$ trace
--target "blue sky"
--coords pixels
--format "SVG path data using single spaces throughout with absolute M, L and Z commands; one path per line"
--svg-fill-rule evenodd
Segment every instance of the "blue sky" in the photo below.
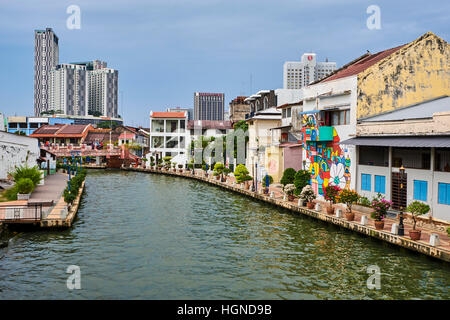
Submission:
M 98 59 L 107 61 L 109 66 L 119 70 L 119 90 L 123 96 L 119 101 L 119 112 L 128 124 L 148 126 L 149 110 L 163 110 L 168 107 L 193 107 L 193 91 L 224 92 L 227 103 L 238 95 L 247 95 L 262 89 L 282 88 L 282 66 L 286 60 L 298 60 L 303 52 L 316 51 L 320 62 L 327 57 L 341 66 L 368 50 L 374 52 L 409 42 L 428 31 L 432 31 L 445 40 L 449 40 L 450 2 L 442 1 L 314 0 L 305 1 L 277 0 L 160 0 L 150 1 L 130 0 L 126 1 L 58 0 L 0 0 L 0 112 L 9 115 L 33 115 L 33 65 L 34 29 L 53 28 L 60 40 L 60 63 Z M 67 7 L 74 4 L 81 8 L 81 30 L 70 30 L 66 27 Z M 366 10 L 369 5 L 378 5 L 381 10 L 381 30 L 369 30 L 366 25 L 367 16 Z

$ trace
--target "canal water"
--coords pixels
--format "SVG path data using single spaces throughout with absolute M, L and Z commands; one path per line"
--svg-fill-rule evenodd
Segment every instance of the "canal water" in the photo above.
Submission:
M 90 171 L 87 177 L 85 193 L 73 229 L 62 231 L 42 231 L 18 233 L 10 239 L 8 248 L 0 249 L 0 299 L 24 298 L 31 299 L 291 299 L 450 299 L 450 267 L 445 263 L 302 216 L 199 182 L 179 178 L 141 173 L 114 171 Z M 68 277 L 67 268 L 72 265 L 79 266 L 81 275 L 81 290 L 68 290 L 66 283 Z M 367 285 L 370 265 L 380 269 L 380 289 L 369 289 Z

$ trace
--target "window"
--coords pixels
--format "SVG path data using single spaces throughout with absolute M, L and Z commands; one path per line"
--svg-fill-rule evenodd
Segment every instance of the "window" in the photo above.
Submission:
M 450 184 L 446 183 L 438 183 L 438 202 L 439 204 L 443 204 L 450 205 Z
M 164 120 L 152 120 L 152 132 L 164 132 Z
M 369 174 L 361 174 L 361 190 L 367 191 L 371 191 L 371 175 Z
M 166 123 L 166 132 L 172 133 L 177 132 L 178 124 L 178 120 L 167 120 Z
M 416 200 L 427 201 L 427 181 L 415 180 L 414 181 L 414 199 Z
M 164 147 L 172 149 L 174 148 L 178 148 L 178 137 L 176 136 L 174 137 L 166 137 L 166 146 Z
M 387 167 L 389 162 L 389 147 L 365 146 L 359 146 L 359 164 L 361 165 L 382 166 Z
M 282 109 L 282 118 L 286 118 L 286 109 Z
M 161 136 L 153 136 L 151 140 L 151 147 L 154 148 L 162 148 L 163 146 L 163 137 Z
M 385 194 L 385 176 L 381 176 L 375 175 L 375 186 L 374 191 L 377 193 Z
M 287 116 L 288 118 L 291 117 L 291 108 L 288 108 L 287 111 Z

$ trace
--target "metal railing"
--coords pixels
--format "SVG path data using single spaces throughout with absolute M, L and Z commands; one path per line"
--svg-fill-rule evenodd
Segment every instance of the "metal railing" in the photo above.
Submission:
M 37 222 L 42 220 L 42 204 L 35 204 L 37 205 L 23 206 L 18 206 L 0 207 L 0 222 L 9 223 L 27 223 Z

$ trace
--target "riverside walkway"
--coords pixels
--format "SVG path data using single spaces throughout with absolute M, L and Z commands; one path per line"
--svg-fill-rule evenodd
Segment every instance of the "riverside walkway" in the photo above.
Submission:
M 353 210 L 355 214 L 355 221 L 347 221 L 345 218 L 338 215 L 330 215 L 326 213 L 326 207 L 325 203 L 321 203 L 321 210 L 308 209 L 302 206 L 299 206 L 297 201 L 292 201 L 284 200 L 284 194 L 279 186 L 270 186 L 268 195 L 261 193 L 262 187 L 258 185 L 258 192 L 247 190 L 236 184 L 234 178 L 229 177 L 226 182 L 221 182 L 210 174 L 207 178 L 202 171 L 196 171 L 194 175 L 189 171 L 158 170 L 150 169 L 127 167 L 122 167 L 122 170 L 142 172 L 175 176 L 198 180 L 262 201 L 281 207 L 285 208 L 296 213 L 300 213 L 371 237 L 379 239 L 397 246 L 403 247 L 450 263 L 450 240 L 447 234 L 441 231 L 431 230 L 424 227 L 419 227 L 422 231 L 422 235 L 420 241 L 414 241 L 409 238 L 408 232 L 412 227 L 410 223 L 405 222 L 405 236 L 400 236 L 391 232 L 391 227 L 393 223 L 398 223 L 397 219 L 385 218 L 385 225 L 383 230 L 376 230 L 373 221 L 368 213 L 364 213 Z M 429 240 L 432 233 L 438 234 L 440 240 L 438 245 L 430 245 Z M 361 221 L 362 216 L 366 216 L 368 221 L 366 224 Z M 315 200 L 316 204 L 321 202 Z M 269 195 L 273 192 L 273 196 Z

